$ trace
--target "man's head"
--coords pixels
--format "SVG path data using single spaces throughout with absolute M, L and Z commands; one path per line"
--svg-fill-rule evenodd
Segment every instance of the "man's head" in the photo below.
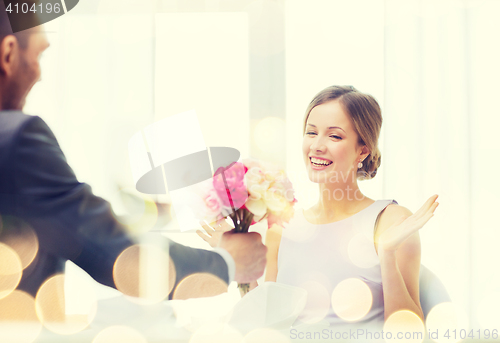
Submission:
M 39 60 L 42 53 L 49 45 L 42 26 L 37 26 L 33 28 L 19 32 L 13 34 L 8 18 L 2 5 L 0 8 L 0 26 L 0 110 L 20 110 L 23 108 L 27 95 L 35 83 L 40 79 L 41 75 Z

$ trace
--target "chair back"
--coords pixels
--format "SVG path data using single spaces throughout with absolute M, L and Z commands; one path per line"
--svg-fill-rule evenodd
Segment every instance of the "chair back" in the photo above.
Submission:
M 428 314 L 434 306 L 444 302 L 451 302 L 451 299 L 446 289 L 443 284 L 438 277 L 422 264 L 420 268 L 419 291 L 420 301 L 425 320 Z

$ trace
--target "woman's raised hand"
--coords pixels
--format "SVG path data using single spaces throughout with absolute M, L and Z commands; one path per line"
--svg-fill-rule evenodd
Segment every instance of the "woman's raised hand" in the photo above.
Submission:
M 408 217 L 402 216 L 391 226 L 381 234 L 378 240 L 378 250 L 389 251 L 396 251 L 402 244 L 406 240 L 414 233 L 424 226 L 433 215 L 435 210 L 439 204 L 436 200 L 438 195 L 431 196 L 417 212 Z
M 196 233 L 213 248 L 218 247 L 222 237 L 224 233 L 233 229 L 233 227 L 228 224 L 224 217 L 216 222 L 209 224 L 208 226 L 205 222 L 201 221 L 200 224 L 206 232 L 206 233 L 201 230 L 197 230 Z

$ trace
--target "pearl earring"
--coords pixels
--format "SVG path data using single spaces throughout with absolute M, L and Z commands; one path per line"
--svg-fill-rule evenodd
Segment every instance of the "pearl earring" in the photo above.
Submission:
M 357 164 L 358 169 L 362 168 L 363 166 L 362 161 L 360 158 L 358 165 Z

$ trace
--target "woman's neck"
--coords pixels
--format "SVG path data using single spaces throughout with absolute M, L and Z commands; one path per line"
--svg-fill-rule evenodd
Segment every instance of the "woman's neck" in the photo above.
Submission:
M 343 219 L 344 217 L 348 217 L 358 212 L 367 206 L 367 204 L 371 203 L 374 201 L 362 194 L 356 182 L 351 183 L 330 183 L 320 184 L 320 194 L 318 202 L 310 210 L 310 214 L 321 221 L 334 221 Z

